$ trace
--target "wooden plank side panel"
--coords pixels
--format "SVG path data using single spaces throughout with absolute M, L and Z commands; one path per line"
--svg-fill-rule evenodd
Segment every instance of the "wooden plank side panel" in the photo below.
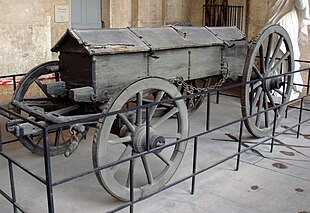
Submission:
M 234 45 L 230 48 L 229 49 L 226 45 L 225 48 L 225 49 L 223 53 L 223 57 L 224 61 L 226 61 L 228 65 L 229 75 L 233 80 L 236 80 L 238 77 L 243 75 L 243 70 L 245 61 L 247 54 L 247 41 L 243 40 L 242 41 L 238 41 L 230 42 L 229 43 Z
M 221 73 L 221 46 L 211 46 L 213 47 L 197 48 L 192 48 L 191 51 L 191 66 L 190 79 L 195 79 L 207 77 L 217 75 Z
M 186 49 L 176 49 L 172 50 L 157 51 L 154 55 L 157 58 L 154 58 L 150 57 L 150 61 L 149 66 L 150 67 L 149 72 L 150 76 L 156 76 L 161 77 L 167 79 L 169 79 L 177 77 L 181 77 L 186 78 L 188 74 L 189 58 L 188 50 Z
M 106 100 L 118 90 L 125 87 L 128 84 L 133 81 L 146 76 L 146 57 L 144 53 L 131 53 L 129 54 L 119 54 L 111 55 L 95 56 L 96 63 L 95 76 L 96 94 L 99 101 L 103 101 Z

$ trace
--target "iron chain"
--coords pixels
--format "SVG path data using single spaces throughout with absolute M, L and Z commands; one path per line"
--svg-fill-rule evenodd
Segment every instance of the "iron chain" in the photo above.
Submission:
M 184 81 L 182 77 L 177 77 L 177 80 L 176 78 L 175 82 L 178 86 L 182 86 L 185 92 L 189 94 L 193 94 L 195 90 L 196 91 L 199 93 L 201 92 L 205 92 L 209 90 L 212 90 L 220 88 L 227 80 L 229 78 L 229 74 L 228 73 L 224 73 L 226 74 L 223 74 L 223 79 L 222 77 L 219 81 L 212 85 L 205 88 L 195 87 L 194 86 L 189 84 Z

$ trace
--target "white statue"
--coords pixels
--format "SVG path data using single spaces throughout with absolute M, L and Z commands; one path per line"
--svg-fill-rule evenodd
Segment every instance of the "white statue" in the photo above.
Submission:
M 309 12 L 309 4 L 308 0 L 271 0 L 270 3 L 271 6 L 267 14 L 266 20 L 266 24 L 278 24 L 284 28 L 285 28 L 289 35 L 291 39 L 294 51 L 294 59 L 296 60 L 300 59 L 300 55 L 299 42 L 306 43 L 308 39 L 308 31 L 307 26 L 310 25 Z M 302 90 L 303 86 L 294 86 L 293 89 L 292 96 L 291 100 L 297 98 Z M 294 76 L 294 83 L 299 84 L 304 84 L 300 73 L 296 73 Z M 300 70 L 300 63 L 295 61 L 295 70 Z

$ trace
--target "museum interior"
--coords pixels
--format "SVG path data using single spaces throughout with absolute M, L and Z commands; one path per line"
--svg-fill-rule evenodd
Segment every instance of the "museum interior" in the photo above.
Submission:
M 213 213 L 217 212 L 260 213 L 280 212 L 285 213 L 310 213 L 310 57 L 309 46 L 310 4 L 308 0 L 50 0 L 0 0 L 0 212 L 59 213 L 139 212 L 143 213 L 172 212 L 194 212 Z

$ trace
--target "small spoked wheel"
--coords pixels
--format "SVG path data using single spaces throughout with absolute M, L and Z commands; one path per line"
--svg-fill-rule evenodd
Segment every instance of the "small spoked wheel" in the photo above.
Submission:
M 95 168 L 111 163 L 128 158 L 147 151 L 146 137 L 147 137 L 146 113 L 145 109 L 137 110 L 106 117 L 99 122 L 94 138 L 93 149 L 93 163 Z M 183 157 L 186 147 L 186 142 L 183 142 L 140 157 L 134 160 L 134 193 L 135 199 L 149 195 L 163 187 L 170 179 L 176 171 Z M 149 150 L 167 145 L 187 137 L 188 133 L 188 118 L 187 109 L 183 99 L 160 105 L 155 105 L 149 108 Z M 173 84 L 162 78 L 151 77 L 138 80 L 128 86 L 124 89 L 108 102 L 108 108 L 104 110 L 104 113 L 112 112 L 126 108 L 140 106 L 147 104 L 181 96 L 180 92 Z M 124 163 L 102 170 L 96 174 L 98 179 L 101 184 L 110 194 L 118 199 L 126 201 L 130 200 L 130 179 L 129 160 Z
M 19 86 L 15 92 L 13 96 L 12 100 L 22 102 L 28 105 L 28 106 L 40 108 L 47 112 L 59 109 L 66 106 L 67 101 L 63 98 L 55 97 L 51 97 L 47 92 L 44 86 L 44 84 L 48 82 L 57 81 L 51 74 L 56 74 L 55 69 L 50 69 L 51 67 L 56 68 L 60 62 L 56 61 L 50 61 L 37 66 L 27 73 L 21 81 Z M 69 147 L 71 134 L 69 133 L 68 129 L 59 129 L 53 132 L 50 132 L 48 136 L 50 152 L 51 156 L 63 154 L 65 150 Z M 34 153 L 40 155 L 44 155 L 43 142 L 43 133 L 38 133 L 20 137 L 19 139 L 24 146 Z M 14 108 L 14 112 L 21 113 L 26 116 L 30 116 L 23 112 L 17 108 Z
M 252 117 L 245 120 L 245 124 L 249 132 L 256 137 L 263 137 L 271 134 L 274 123 L 278 126 L 285 112 L 287 106 L 284 104 L 289 101 L 293 83 L 293 75 L 288 73 L 294 70 L 294 58 L 293 49 L 290 38 L 285 29 L 277 25 L 270 25 L 272 26 L 265 27 L 251 45 L 246 60 L 243 75 L 243 83 L 253 81 L 252 83 L 248 83 L 243 86 L 242 91 L 241 103 L 242 107 L 242 115 L 245 117 L 254 115 Z M 273 109 L 266 111 L 271 108 Z

